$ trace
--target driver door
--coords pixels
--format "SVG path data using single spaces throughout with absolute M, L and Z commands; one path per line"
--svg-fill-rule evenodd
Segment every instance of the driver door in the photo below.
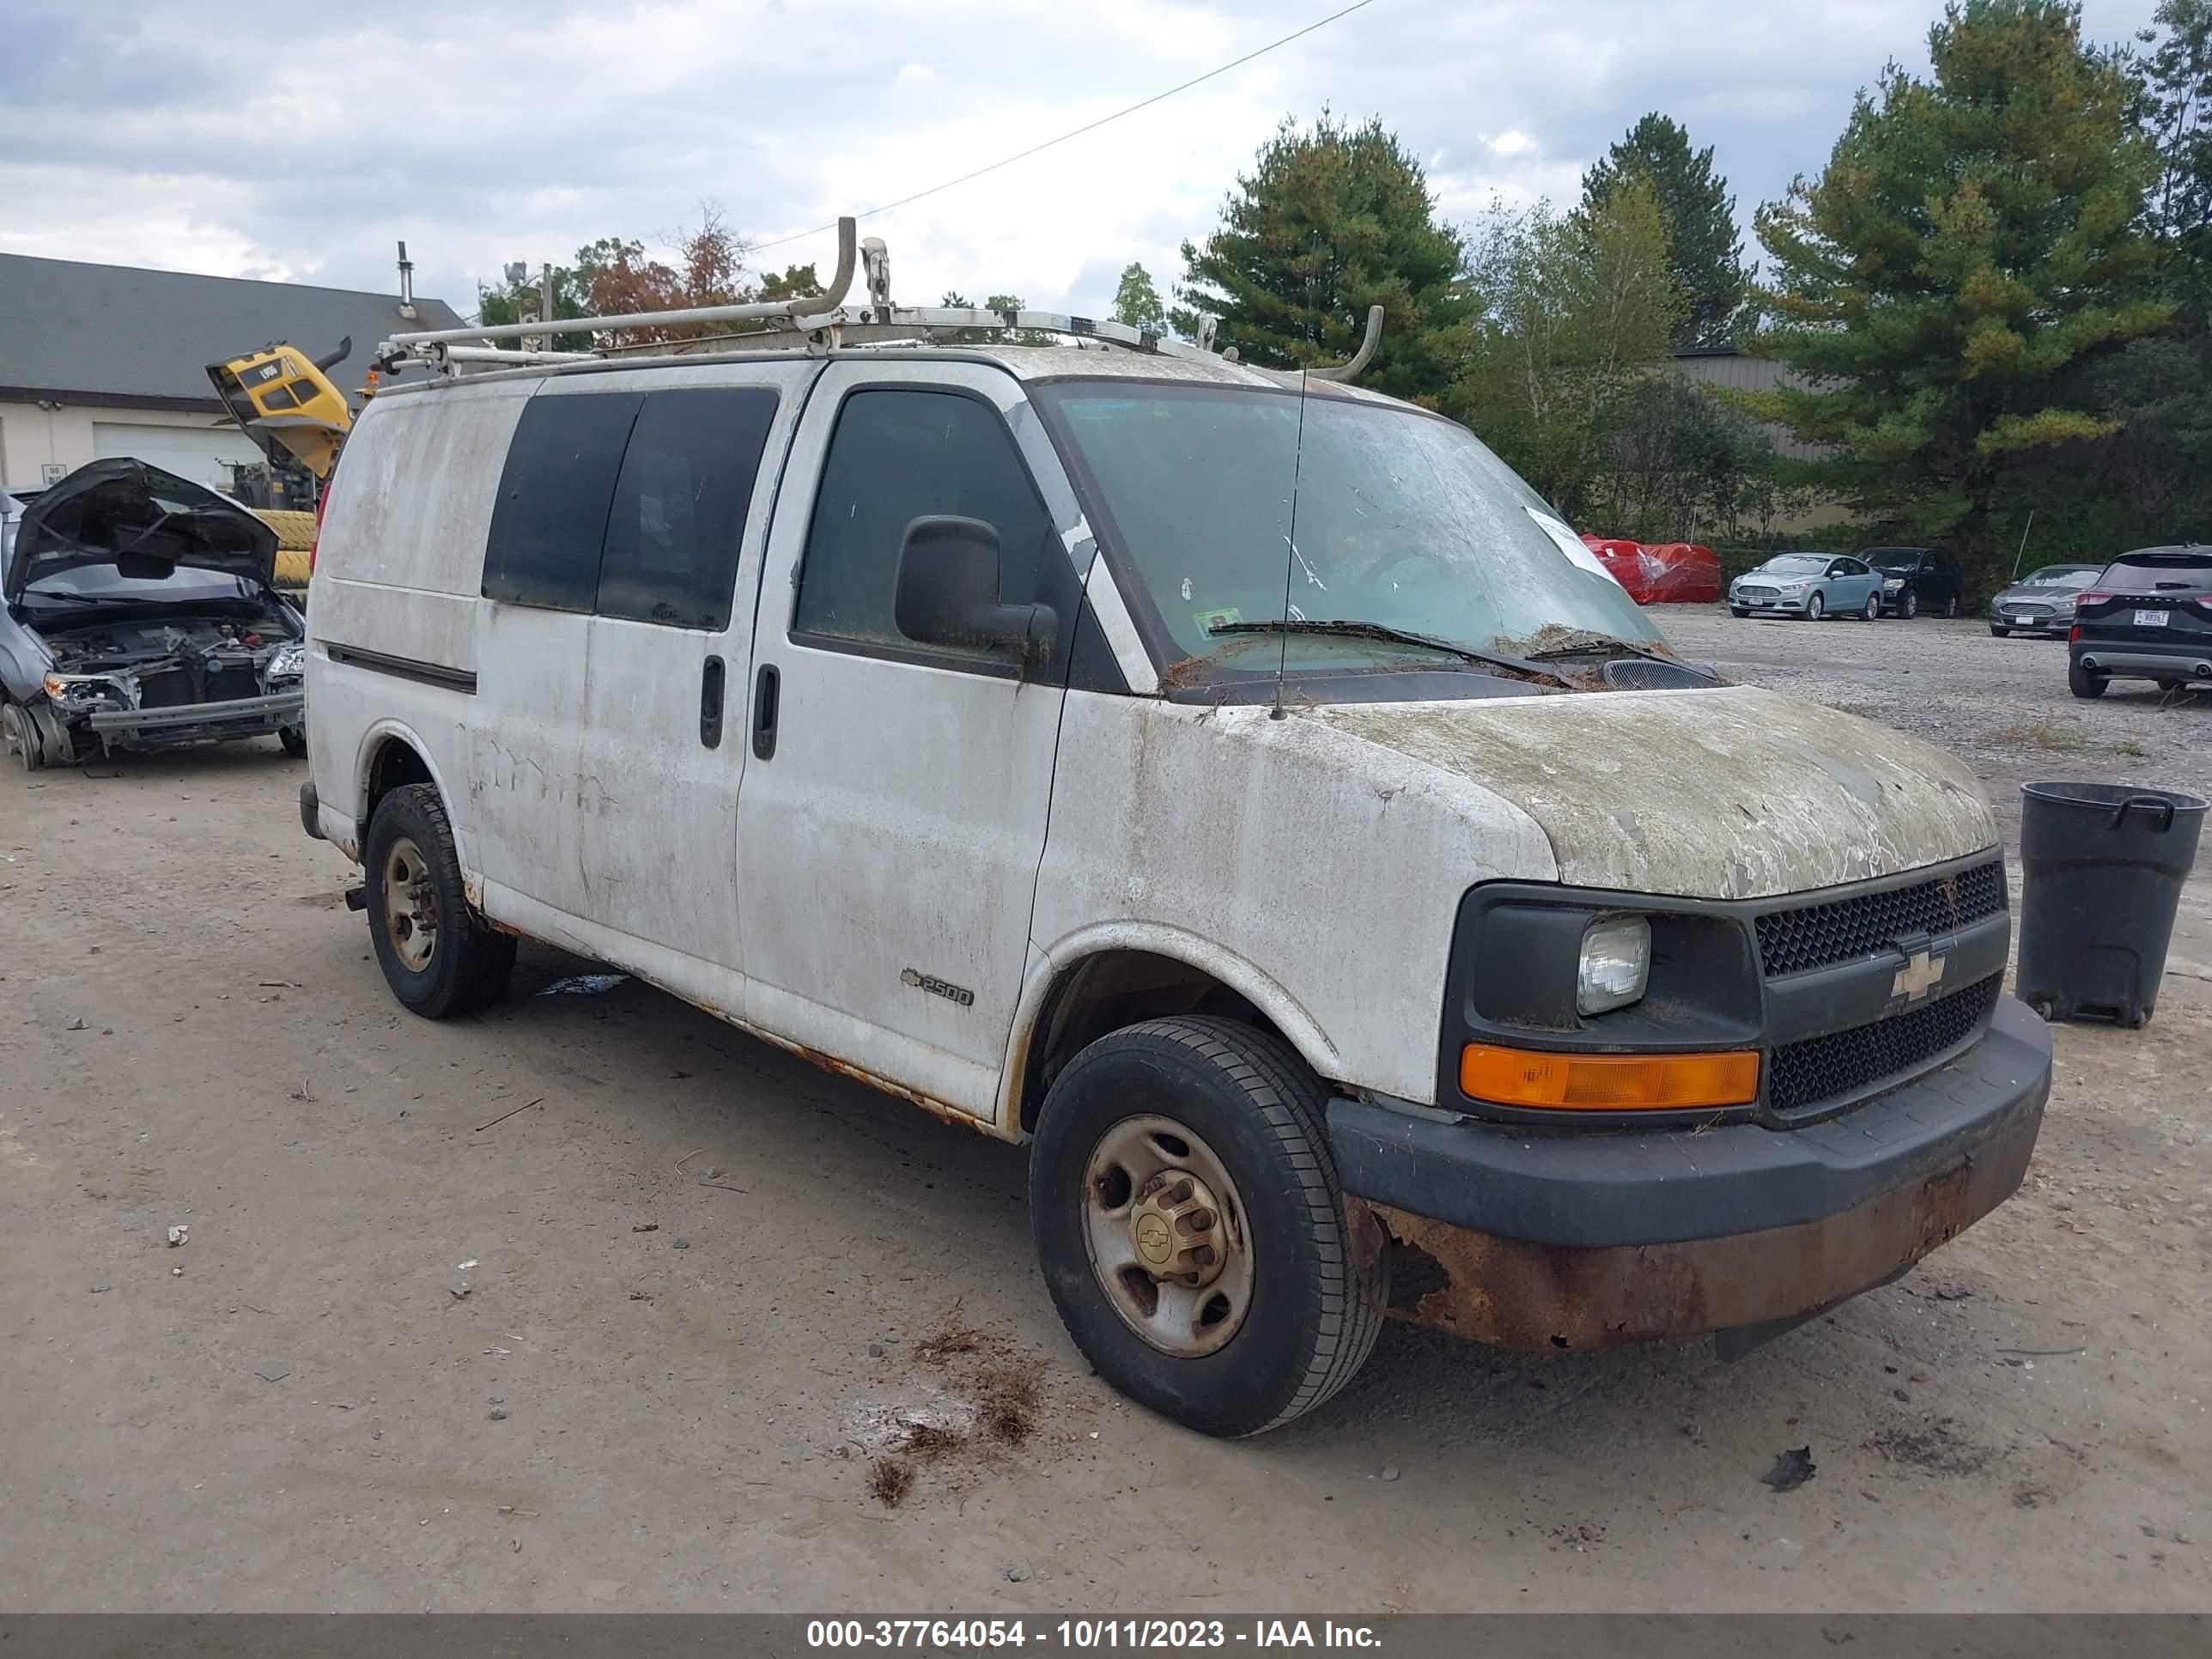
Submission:
M 1073 568 L 1007 418 L 1024 400 L 1012 376 L 981 364 L 836 362 L 821 374 L 797 433 L 770 537 L 754 644 L 748 761 L 738 797 L 738 861 L 749 1023 L 935 1102 L 980 1117 L 992 1117 L 1025 962 L 1037 871 L 1042 855 L 1074 610 Z M 893 598 L 906 528 L 915 519 L 943 514 L 984 520 L 1000 537 L 1001 600 L 1054 604 L 1060 633 L 1048 661 L 1028 666 L 976 648 L 916 645 L 895 623 Z

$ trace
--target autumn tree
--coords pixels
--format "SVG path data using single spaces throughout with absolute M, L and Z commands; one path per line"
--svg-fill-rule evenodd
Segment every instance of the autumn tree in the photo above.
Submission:
M 1169 330 L 1165 308 L 1151 275 L 1141 263 L 1131 262 L 1121 273 L 1114 301 L 1112 319 L 1126 325 L 1164 336 Z
M 2116 420 L 2089 407 L 2077 370 L 2166 325 L 2174 307 L 2150 288 L 2159 252 L 2143 226 L 2144 194 L 2160 169 L 2155 150 L 2137 129 L 2130 81 L 2117 54 L 2081 42 L 2078 7 L 2063 0 L 1954 0 L 1929 35 L 1933 77 L 1924 82 L 1892 64 L 1872 92 L 1863 92 L 1824 171 L 1759 211 L 1756 226 L 1774 276 L 1759 296 L 1770 320 L 1753 348 L 1784 363 L 1802 382 L 1745 398 L 1747 406 L 1829 453 L 1809 468 L 1810 479 L 1866 514 L 1955 546 L 1977 586 L 2002 574 L 1995 513 L 2007 481 L 2062 447 L 2111 434 Z
M 1361 383 L 1392 394 L 1434 404 L 1443 398 L 1460 368 L 1474 303 L 1464 278 L 1462 240 L 1437 218 L 1435 200 L 1419 164 L 1378 121 L 1345 126 L 1325 112 L 1310 131 L 1285 120 L 1225 203 L 1221 226 L 1200 245 L 1182 245 L 1185 273 L 1170 319 L 1179 333 L 1194 335 L 1202 314 L 1219 318 L 1218 342 L 1259 364 L 1293 368 L 1340 363 L 1358 349 L 1370 305 L 1385 307 L 1381 348 Z
M 1682 305 L 1674 342 L 1680 347 L 1722 346 L 1732 339 L 1748 296 L 1749 276 L 1742 264 L 1741 239 L 1726 179 L 1714 170 L 1712 148 L 1692 151 L 1686 131 L 1670 118 L 1656 112 L 1645 115 L 1583 176 L 1583 212 L 1600 210 L 1625 179 L 1641 178 L 1650 188 L 1657 203 L 1670 270 Z

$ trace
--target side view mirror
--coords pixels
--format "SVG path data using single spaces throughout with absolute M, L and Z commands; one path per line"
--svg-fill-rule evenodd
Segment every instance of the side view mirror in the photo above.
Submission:
M 908 525 L 902 541 L 894 596 L 894 618 L 900 633 L 915 642 L 972 650 L 1012 647 L 1025 661 L 1048 657 L 1057 627 L 1056 613 L 1043 605 L 1009 605 L 1000 601 L 1001 550 L 996 529 L 980 520 L 949 515 L 917 517 Z

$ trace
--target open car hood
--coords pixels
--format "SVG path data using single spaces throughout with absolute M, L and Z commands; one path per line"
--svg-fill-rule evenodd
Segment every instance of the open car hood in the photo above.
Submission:
M 125 576 L 159 579 L 178 565 L 211 570 L 265 584 L 274 581 L 277 536 L 273 528 L 236 503 L 204 487 L 132 459 L 110 459 L 82 466 L 42 494 L 23 514 L 5 569 L 4 595 L 13 603 L 32 581 L 70 569 L 90 566 L 112 566 Z

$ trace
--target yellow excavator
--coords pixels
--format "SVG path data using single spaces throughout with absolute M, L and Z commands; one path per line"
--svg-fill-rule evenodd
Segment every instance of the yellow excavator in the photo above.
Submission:
M 277 583 L 280 587 L 304 589 L 307 584 L 319 501 L 354 417 L 351 403 L 325 374 L 351 353 L 350 337 L 317 359 L 287 343 L 273 343 L 206 368 L 220 401 L 269 459 L 269 481 L 264 501 L 243 502 L 278 532 Z

